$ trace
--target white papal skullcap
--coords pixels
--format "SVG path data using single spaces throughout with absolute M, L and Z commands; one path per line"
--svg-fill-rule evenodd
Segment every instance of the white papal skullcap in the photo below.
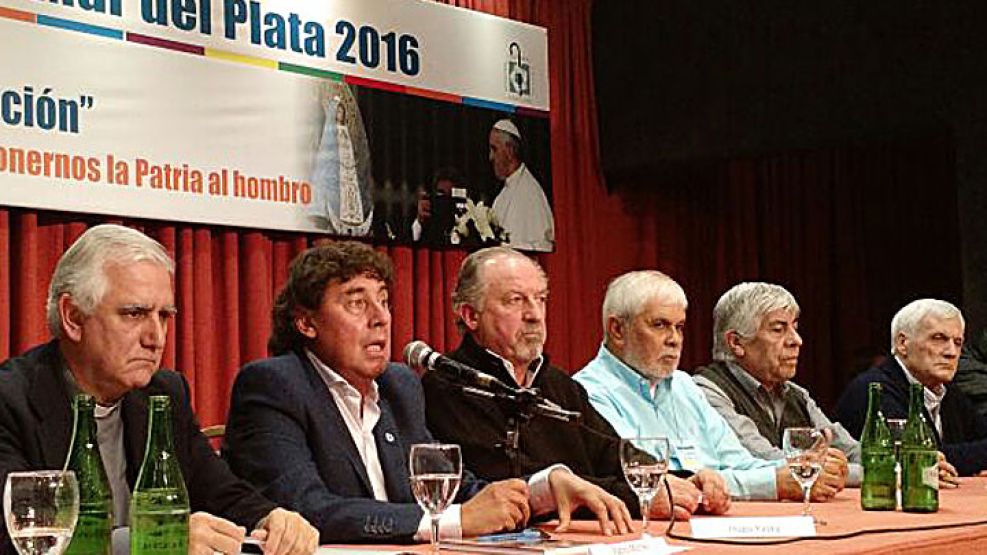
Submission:
M 492 128 L 501 131 L 513 136 L 519 140 L 521 139 L 521 136 L 519 130 L 515 124 L 509 119 L 505 118 L 497 121 Z

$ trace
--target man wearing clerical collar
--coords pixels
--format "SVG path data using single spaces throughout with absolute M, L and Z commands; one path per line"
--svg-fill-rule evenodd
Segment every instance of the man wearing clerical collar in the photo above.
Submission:
M 708 366 L 697 368 L 694 378 L 712 406 L 724 417 L 744 446 L 756 457 L 771 460 L 784 459 L 781 442 L 784 428 L 804 426 L 829 429 L 832 433 L 832 440 L 823 472 L 813 486 L 813 499 L 826 500 L 838 493 L 847 484 L 858 485 L 861 477 L 859 444 L 841 425 L 830 421 L 805 389 L 790 381 L 795 376 L 802 340 L 798 330 L 799 306 L 792 294 L 779 285 L 759 282 L 749 282 L 736 285 L 723 294 L 714 307 L 713 360 Z
M 619 457 L 619 435 L 588 401 L 585 390 L 561 369 L 552 366 L 543 350 L 547 334 L 545 318 L 548 295 L 548 279 L 537 262 L 509 247 L 493 247 L 474 252 L 461 264 L 452 298 L 458 326 L 464 335 L 460 347 L 448 356 L 498 378 L 503 382 L 525 388 L 537 388 L 542 396 L 566 409 L 581 413 L 579 425 L 566 424 L 540 415 L 527 420 L 508 403 L 470 396 L 456 385 L 431 372 L 423 376 L 429 428 L 440 439 L 461 444 L 465 464 L 478 475 L 492 480 L 528 474 L 549 465 L 564 464 L 574 473 L 620 498 L 635 513 L 640 512 L 637 499 L 623 478 Z M 724 495 L 716 476 L 700 476 L 691 481 L 670 477 L 677 516 L 685 518 L 699 507 L 702 487 L 709 506 L 716 506 Z M 652 516 L 667 517 L 671 509 L 663 491 L 651 507 Z
M 199 429 L 188 398 L 188 384 L 180 374 L 160 369 L 169 323 L 176 312 L 172 282 L 174 263 L 160 244 L 136 230 L 116 225 L 99 225 L 85 232 L 59 259 L 52 277 L 47 304 L 48 327 L 55 339 L 5 363 L 0 368 L 0 485 L 9 471 L 63 468 L 72 433 L 72 394 L 85 392 L 97 400 L 97 439 L 113 497 L 115 525 L 127 524 L 130 492 L 135 484 L 146 444 L 148 398 L 152 395 L 168 395 L 172 402 L 175 451 L 188 491 L 190 507 L 189 553 L 239 553 L 247 529 L 266 542 L 265 553 L 293 554 L 312 553 L 317 546 L 317 532 L 298 514 L 278 508 L 238 478 L 218 459 Z M 13 552 L 4 527 L 0 526 L 0 553 Z
M 940 482 L 948 487 L 957 471 L 960 475 L 971 475 L 987 468 L 987 420 L 974 409 L 972 403 L 958 388 L 947 386 L 955 376 L 964 339 L 965 324 L 961 311 L 949 302 L 933 299 L 919 299 L 905 306 L 893 317 L 891 325 L 891 357 L 856 377 L 847 387 L 837 404 L 836 413 L 851 432 L 859 434 L 863 426 L 863 415 L 866 411 L 867 384 L 871 382 L 882 383 L 882 412 L 886 418 L 904 418 L 908 416 L 909 386 L 916 383 L 923 385 L 925 416 L 932 428 L 938 444 L 953 467 L 940 462 Z
M 754 457 L 740 442 L 727 423 L 709 403 L 688 374 L 678 369 L 683 346 L 687 304 L 685 292 L 674 280 L 659 271 L 634 271 L 614 279 L 608 287 L 602 308 L 604 341 L 596 358 L 574 376 L 585 387 L 594 406 L 622 435 L 647 435 L 668 437 L 671 447 L 670 468 L 698 472 L 716 471 L 723 475 L 731 497 L 743 500 L 802 499 L 801 488 L 781 461 Z

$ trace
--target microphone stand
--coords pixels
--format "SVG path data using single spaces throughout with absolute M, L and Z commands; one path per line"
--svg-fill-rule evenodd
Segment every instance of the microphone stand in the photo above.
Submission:
M 537 415 L 543 416 L 566 422 L 570 422 L 578 418 L 579 414 L 544 406 L 549 402 L 540 395 L 536 389 L 520 388 L 511 393 L 489 391 L 467 386 L 461 386 L 461 392 L 471 396 L 496 400 L 500 406 L 508 410 L 507 427 L 505 441 L 499 444 L 508 459 L 511 477 L 518 477 L 522 475 L 519 460 L 519 442 L 522 426 L 528 425 L 533 417 Z

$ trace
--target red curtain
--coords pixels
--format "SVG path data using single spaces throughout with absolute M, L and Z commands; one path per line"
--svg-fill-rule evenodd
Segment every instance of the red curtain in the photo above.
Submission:
M 163 243 L 176 260 L 176 297 L 180 313 L 170 335 L 164 363 L 185 373 L 192 385 L 195 406 L 203 425 L 225 421 L 229 391 L 237 369 L 244 363 L 265 356 L 272 297 L 285 278 L 289 260 L 319 237 L 218 227 L 118 219 L 0 207 L 0 360 L 48 339 L 43 313 L 49 277 L 60 254 L 89 226 L 108 221 L 135 226 Z M 553 106 L 551 122 L 556 213 L 559 231 L 557 252 L 542 258 L 555 288 L 551 314 L 550 348 L 561 365 L 569 367 L 586 360 L 597 337 L 594 314 L 607 267 L 594 266 L 587 247 L 597 243 L 594 225 L 619 208 L 605 194 L 598 173 L 589 48 L 590 0 L 566 1 L 564 10 L 551 1 L 493 0 L 450 3 L 549 27 Z M 443 351 L 459 343 L 448 298 L 456 271 L 465 253 L 455 251 L 437 252 L 407 247 L 387 248 L 397 270 L 394 309 L 393 341 L 395 357 L 410 339 L 421 338 Z M 610 212 L 596 212 L 609 204 Z M 568 294 L 585 289 L 590 294 Z M 590 211 L 574 204 L 586 203 Z
M 796 151 L 719 161 L 705 161 L 687 176 L 670 182 L 643 175 L 621 188 L 631 229 L 623 231 L 635 244 L 631 266 L 657 267 L 675 277 L 687 292 L 690 302 L 682 367 L 691 369 L 709 360 L 712 341 L 712 308 L 723 291 L 741 281 L 767 281 L 783 285 L 793 293 L 801 306 L 800 329 L 804 341 L 796 382 L 808 387 L 824 408 L 832 407 L 848 380 L 890 349 L 890 319 L 901 306 L 918 297 L 944 298 L 962 306 L 954 147 L 950 138 L 934 134 L 897 143 Z
M 907 295 L 958 292 L 958 261 L 947 255 L 934 270 L 911 264 L 905 248 L 888 248 L 895 237 L 918 233 L 922 245 L 955 239 L 955 192 L 911 192 L 925 183 L 953 184 L 950 146 L 937 143 L 918 147 L 797 153 L 706 164 L 697 174 L 672 185 L 641 176 L 633 193 L 608 195 L 600 171 L 591 62 L 590 25 L 591 0 L 457 0 L 450 3 L 544 26 L 549 30 L 552 160 L 557 251 L 540 257 L 551 283 L 548 351 L 556 364 L 575 371 L 595 354 L 601 338 L 599 310 L 607 281 L 624 270 L 657 266 L 680 281 L 692 300 L 683 368 L 705 362 L 710 347 L 710 309 L 720 293 L 739 279 L 768 279 L 788 285 L 803 304 L 807 351 L 799 380 L 818 390 L 824 402 L 831 400 L 848 376 L 847 362 L 861 345 L 879 344 L 892 307 Z M 160 222 L 124 220 L 162 242 L 176 259 L 176 296 L 180 313 L 170 336 L 164 363 L 185 373 L 193 387 L 194 403 L 203 425 L 224 422 L 234 373 L 246 362 L 265 356 L 272 300 L 292 258 L 319 237 L 306 235 Z M 46 340 L 44 305 L 49 277 L 59 256 L 88 226 L 115 219 L 0 207 L 0 360 Z M 448 297 L 463 252 L 396 247 L 387 249 L 397 268 L 392 339 L 395 358 L 408 341 L 420 337 L 442 351 L 459 343 Z M 953 222 L 926 223 L 938 213 L 953 213 Z

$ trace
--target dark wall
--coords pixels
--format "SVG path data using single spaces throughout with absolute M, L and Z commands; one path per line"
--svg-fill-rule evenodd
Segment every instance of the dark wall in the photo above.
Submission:
M 958 223 L 959 235 L 915 256 L 911 263 L 937 267 L 943 273 L 962 276 L 962 305 L 970 331 L 987 325 L 987 219 L 981 216 L 987 209 L 987 100 L 987 3 L 964 0 L 948 2 L 905 2 L 885 0 L 808 3 L 765 0 L 746 2 L 687 0 L 660 2 L 637 0 L 594 4 L 594 64 L 604 170 L 609 186 L 617 190 L 668 186 L 689 187 L 689 174 L 724 159 L 755 158 L 803 149 L 829 149 L 923 142 L 931 137 L 949 137 L 955 150 L 955 183 L 928 182 L 929 190 L 954 197 L 958 210 L 944 216 Z M 917 288 L 913 294 L 949 297 L 951 293 Z M 910 239 L 889 228 L 888 236 L 904 242 Z

